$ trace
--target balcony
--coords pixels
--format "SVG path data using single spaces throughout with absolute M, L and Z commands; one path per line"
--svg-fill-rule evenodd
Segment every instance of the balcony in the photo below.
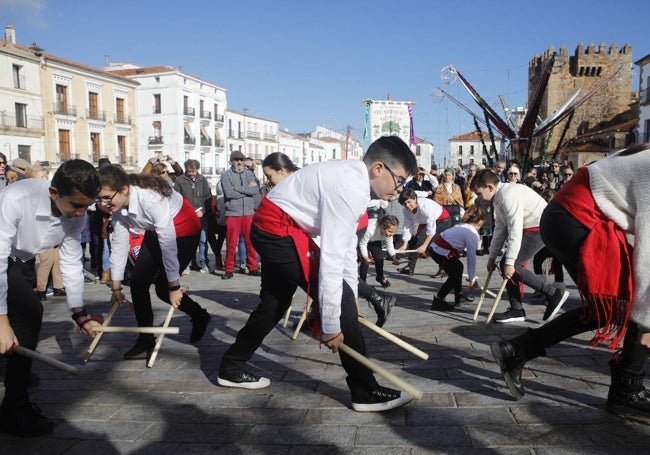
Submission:
M 260 139 L 261 137 L 261 133 L 254 131 L 248 131 L 246 134 L 247 139 L 248 138 L 255 139 Z
M 116 114 L 114 118 L 114 123 L 116 124 L 129 125 L 133 125 L 133 124 L 131 116 L 118 115 Z
M 86 112 L 86 118 L 89 120 L 106 121 L 106 116 L 105 111 L 100 111 L 87 109 Z
M 212 140 L 209 138 L 201 137 L 200 142 L 200 146 L 204 147 L 208 147 L 212 146 Z
M 203 119 L 210 120 L 212 117 L 212 113 L 207 111 L 201 111 L 200 114 L 200 118 Z
M 268 133 L 264 133 L 264 139 L 267 140 L 276 141 L 276 135 L 274 134 Z
M 163 136 L 151 136 L 153 137 L 149 137 L 148 142 L 149 145 L 163 145 L 164 141 L 163 140 Z
M 223 124 L 224 120 L 224 115 L 222 114 L 215 114 L 215 122 Z
M 196 143 L 196 138 L 191 137 L 187 136 L 185 136 L 184 139 L 184 144 L 187 145 L 195 145 Z
M 202 170 L 202 174 L 205 175 L 213 175 L 213 168 L 211 167 L 203 167 Z
M 31 129 L 44 130 L 44 122 L 43 117 L 38 116 L 16 117 L 12 115 L 8 115 L 3 112 L 0 112 L 0 126 L 8 128 L 20 128 Z
M 73 117 L 77 117 L 77 111 L 76 106 L 72 106 L 65 104 L 61 104 L 55 103 L 53 106 L 53 113 L 56 115 L 63 115 Z
M 184 107 L 183 113 L 185 116 L 194 117 L 195 117 L 195 108 L 189 107 Z

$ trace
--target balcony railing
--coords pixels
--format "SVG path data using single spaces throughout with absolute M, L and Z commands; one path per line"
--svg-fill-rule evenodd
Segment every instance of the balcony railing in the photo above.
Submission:
M 195 108 L 191 107 L 184 107 L 183 113 L 185 116 L 189 116 L 194 117 L 195 115 Z
M 92 110 L 88 109 L 87 111 L 86 109 L 86 118 L 90 120 L 106 121 L 106 116 L 105 111 L 100 111 Z
M 246 133 L 246 137 L 249 138 L 259 139 L 261 138 L 261 134 L 258 132 L 253 131 L 249 131 Z
M 212 118 L 212 113 L 207 111 L 201 111 L 200 114 L 200 118 L 203 119 L 208 119 L 208 120 Z
M 220 148 L 220 147 L 224 147 L 224 145 L 223 141 L 216 137 L 215 136 L 214 143 L 215 147 Z
M 149 137 L 148 142 L 149 145 L 161 145 L 164 143 L 163 138 L 163 136 L 151 136 L 153 137 Z
M 114 118 L 114 123 L 118 124 L 133 125 L 131 116 L 118 115 L 116 114 Z
M 202 174 L 207 175 L 213 175 L 213 168 L 211 167 L 203 167 L 202 170 Z
M 228 133 L 228 137 L 231 138 L 239 139 L 243 139 L 243 134 L 240 132 L 236 132 L 233 130 L 229 130 Z
M 264 139 L 269 140 L 271 140 L 275 141 L 276 139 L 276 135 L 274 134 L 268 133 L 264 133 Z
M 77 111 L 76 106 L 67 105 L 63 104 L 54 104 L 53 107 L 53 113 L 59 115 L 63 115 L 76 117 L 77 115 Z
M 200 141 L 200 145 L 203 146 L 210 146 L 212 145 L 212 141 L 210 138 L 206 138 L 202 137 Z
M 8 115 L 4 113 L 0 112 L 0 125 L 4 127 L 12 127 L 32 129 L 44 129 L 44 122 L 43 117 L 35 116 L 28 116 L 26 119 L 23 117 L 16 118 L 16 117 L 12 115 Z
M 215 122 L 222 123 L 224 122 L 224 115 L 222 114 L 216 114 L 215 117 Z
M 192 138 L 187 136 L 184 139 L 184 144 L 193 145 L 197 144 L 196 143 L 196 138 Z

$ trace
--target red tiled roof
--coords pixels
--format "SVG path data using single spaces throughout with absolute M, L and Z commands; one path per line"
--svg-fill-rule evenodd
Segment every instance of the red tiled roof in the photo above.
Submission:
M 480 140 L 478 133 L 476 130 L 457 136 L 450 138 L 449 141 L 476 141 Z M 489 132 L 481 130 L 484 140 L 489 139 Z M 503 138 L 499 136 L 495 136 L 495 139 L 499 140 L 503 140 Z

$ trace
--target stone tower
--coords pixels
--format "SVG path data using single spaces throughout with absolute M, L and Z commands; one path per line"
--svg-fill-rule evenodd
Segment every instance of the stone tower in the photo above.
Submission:
M 542 119 L 548 118 L 573 92 L 582 87 L 581 97 L 606 77 L 622 67 L 620 74 L 576 110 L 565 136 L 564 141 L 589 132 L 597 125 L 611 121 L 618 115 L 630 110 L 630 106 L 634 100 L 631 90 L 632 76 L 632 45 L 626 44 L 620 51 L 614 44 L 607 48 L 603 42 L 598 48 L 591 42 L 586 49 L 582 43 L 577 46 L 573 56 L 569 56 L 566 45 L 561 47 L 558 54 L 552 45 L 540 56 L 533 57 L 529 62 L 528 83 L 529 104 L 540 79 L 540 75 L 547 61 L 555 54 L 555 61 L 539 114 Z M 549 153 L 554 151 L 567 122 L 566 118 L 545 135 L 545 140 L 550 140 L 548 146 Z M 539 152 L 544 141 L 538 140 L 535 149 Z

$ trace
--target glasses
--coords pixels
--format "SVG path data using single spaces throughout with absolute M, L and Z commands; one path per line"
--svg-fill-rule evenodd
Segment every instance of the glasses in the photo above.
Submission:
M 514 175 L 518 176 L 519 174 L 520 173 L 513 172 L 509 172 L 508 175 Z
M 160 175 L 168 174 L 170 173 L 166 170 L 161 172 L 160 171 Z
M 383 164 L 383 165 L 389 172 L 392 176 L 396 184 L 395 189 L 396 190 L 400 189 L 405 184 L 406 178 L 403 177 L 397 174 L 390 169 L 391 168 L 384 163 Z
M 110 196 L 100 196 L 96 199 L 99 201 L 107 203 L 111 203 L 113 199 L 119 192 L 119 190 L 117 190 Z
M 0 165 L 6 165 L 6 162 L 4 161 L 0 161 Z
M 574 174 L 572 173 L 566 173 L 563 175 L 567 176 L 571 176 Z

